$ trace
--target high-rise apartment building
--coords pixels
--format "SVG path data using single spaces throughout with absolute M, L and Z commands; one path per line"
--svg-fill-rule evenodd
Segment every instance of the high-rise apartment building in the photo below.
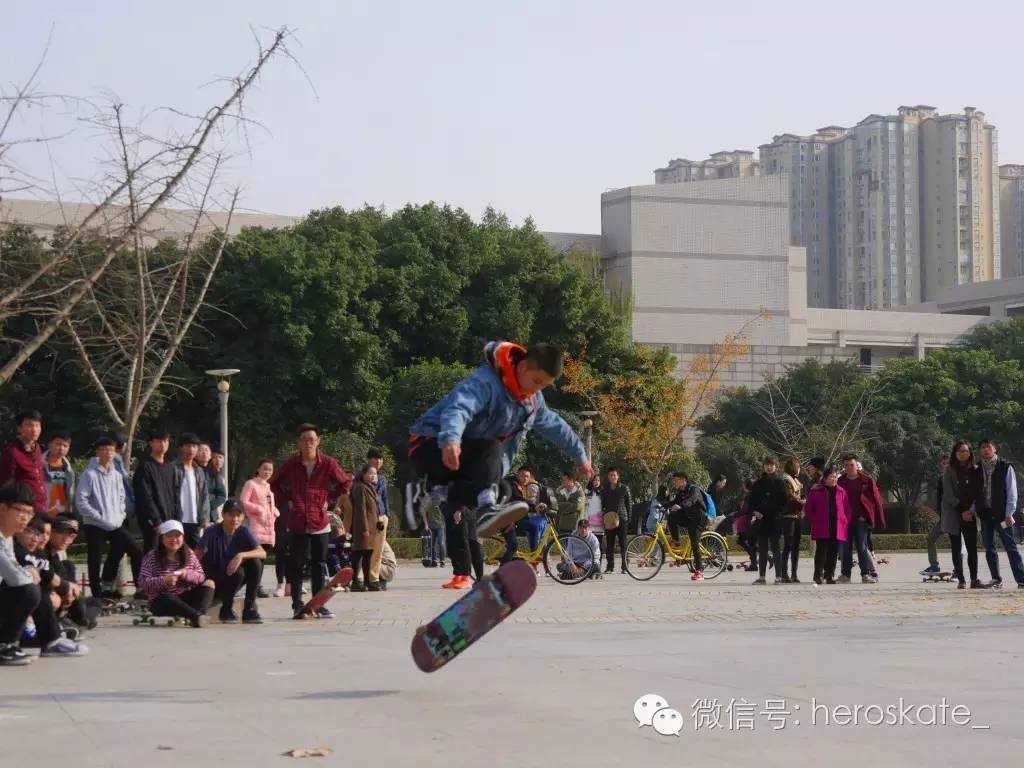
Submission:
M 933 106 L 901 106 L 895 115 L 870 115 L 853 127 L 828 126 L 809 136 L 782 134 L 760 148 L 759 173 L 788 175 L 791 243 L 807 250 L 808 306 L 856 309 L 884 309 L 922 302 L 960 284 L 996 279 L 1001 275 L 1000 192 L 997 133 L 980 111 L 967 107 L 962 114 L 939 115 Z M 667 168 L 656 171 L 657 184 L 721 178 L 717 170 L 687 161 L 675 161 Z M 1015 261 L 1024 274 L 1024 255 Z
M 685 159 L 673 159 L 666 167 L 655 170 L 655 184 L 692 182 L 707 180 L 755 176 L 759 174 L 758 162 L 754 160 L 752 151 L 744 150 L 714 152 L 709 159 L 701 161 L 692 161 Z
M 961 114 L 931 116 L 921 124 L 921 219 L 923 250 L 923 296 L 927 301 L 959 285 L 996 279 L 1001 276 L 1000 213 L 997 130 L 986 122 L 984 113 L 968 106 Z
M 761 173 L 765 175 L 788 174 L 790 179 L 790 222 L 791 244 L 806 248 L 808 305 L 812 307 L 837 307 L 836 263 L 834 250 L 831 246 L 833 223 L 831 180 L 830 144 L 845 135 L 845 129 L 838 126 L 826 126 L 810 136 L 784 134 L 774 137 L 772 143 L 759 146 Z
M 1024 165 L 1003 165 L 999 167 L 1000 187 L 1000 230 L 1001 252 L 1001 272 L 1003 277 L 1015 277 L 1024 276 Z

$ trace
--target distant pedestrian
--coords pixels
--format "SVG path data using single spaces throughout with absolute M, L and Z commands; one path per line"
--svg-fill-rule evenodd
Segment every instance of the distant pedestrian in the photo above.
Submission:
M 800 461 L 791 457 L 784 466 L 783 480 L 786 493 L 786 503 L 782 518 L 783 551 L 782 556 L 784 574 L 787 568 L 791 568 L 791 573 L 784 576 L 784 583 L 799 583 L 798 568 L 800 549 L 803 512 L 806 496 L 799 478 L 801 470 Z
M 862 583 L 877 583 L 877 577 L 871 575 L 871 557 L 868 547 L 868 532 L 873 527 L 884 527 L 884 510 L 880 492 L 874 478 L 862 470 L 857 455 L 851 454 L 844 458 L 844 473 L 839 479 L 839 485 L 843 487 L 849 499 L 852 513 L 848 539 L 842 547 L 842 574 L 839 579 L 840 583 L 850 583 L 853 564 L 853 552 L 856 548 Z
M 621 482 L 620 473 L 616 467 L 610 467 L 606 474 L 607 482 L 600 492 L 603 523 L 604 521 L 607 564 L 605 573 L 613 572 L 615 563 L 614 553 L 617 540 L 622 558 L 621 572 L 626 574 L 626 533 L 632 508 L 632 497 L 628 486 Z
M 377 531 L 378 520 L 377 505 L 377 469 L 371 465 L 367 465 L 358 476 L 352 487 L 351 497 L 352 509 L 352 550 L 351 555 L 354 578 L 351 587 L 352 592 L 380 592 L 380 584 L 372 579 L 371 564 L 374 537 Z
M 944 476 L 950 464 L 950 454 L 944 452 L 940 458 L 938 479 L 934 487 L 935 499 L 935 509 L 938 515 L 927 536 L 929 566 L 920 572 L 921 576 L 938 575 L 941 571 L 937 550 L 937 541 L 944 532 L 941 519 L 944 488 Z
M 149 455 L 140 462 L 133 477 L 133 489 L 136 501 L 135 508 L 136 520 L 142 536 L 145 551 L 149 551 L 155 546 L 157 535 L 155 530 L 161 523 L 174 519 L 179 519 L 179 505 L 176 495 L 175 466 L 166 458 L 169 447 L 169 433 L 163 428 L 153 428 L 148 435 Z
M 774 457 L 766 457 L 762 465 L 763 474 L 753 485 L 749 498 L 749 502 L 753 517 L 753 527 L 758 544 L 759 576 L 754 585 L 764 585 L 769 553 L 771 551 L 776 573 L 775 584 L 786 583 L 785 568 L 781 555 L 779 542 L 782 526 L 782 516 L 786 506 L 786 491 L 783 482 L 777 475 L 778 466 Z
M 971 589 L 984 588 L 978 577 L 977 531 L 976 506 L 978 478 L 975 473 L 975 463 L 971 445 L 965 441 L 957 441 L 951 453 L 951 458 L 944 472 L 941 501 L 940 522 L 941 529 L 949 536 L 954 573 L 960 589 L 966 588 L 962 557 L 962 546 L 966 544 Z
M 848 497 L 843 488 L 838 485 L 838 471 L 833 467 L 828 467 L 819 476 L 820 482 L 813 486 L 807 497 L 805 511 L 811 527 L 811 538 L 817 542 L 814 562 L 813 581 L 815 585 L 828 584 L 835 584 L 835 573 L 840 543 L 847 541 L 851 510 Z
M 280 516 L 269 481 L 273 474 L 274 468 L 273 461 L 267 457 L 259 461 L 254 476 L 246 481 L 239 499 L 246 514 L 247 523 L 256 540 L 267 553 L 275 555 L 275 571 L 277 588 L 274 597 L 283 597 L 285 592 L 286 572 L 286 562 L 282 552 L 275 549 L 276 539 L 276 521 Z M 259 597 L 264 598 L 269 596 L 262 586 L 262 579 L 257 593 Z M 263 561 L 259 561 L 262 578 Z
M 975 471 L 976 507 L 981 524 L 981 531 L 988 565 L 992 579 L 989 587 L 1000 588 L 1002 584 L 996 547 L 996 537 L 1000 540 L 1007 555 L 1013 576 L 1019 588 L 1024 589 L 1024 564 L 1012 534 L 1017 501 L 1016 473 L 1012 465 L 998 456 L 995 440 L 985 438 L 979 445 L 980 461 Z
M 175 518 L 182 522 L 186 542 L 190 548 L 196 549 L 203 530 L 210 525 L 210 503 L 206 471 L 195 461 L 202 441 L 195 434 L 185 433 L 178 439 L 179 459 L 173 464 L 174 482 L 174 496 L 176 507 Z

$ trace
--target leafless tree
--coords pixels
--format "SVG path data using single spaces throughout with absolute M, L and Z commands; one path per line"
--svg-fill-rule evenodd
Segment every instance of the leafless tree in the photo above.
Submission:
M 831 463 L 839 454 L 863 443 L 869 436 L 866 432 L 866 426 L 877 413 L 876 398 L 879 392 L 878 379 L 870 377 L 862 384 L 857 398 L 840 412 L 832 408 L 805 409 L 796 407 L 777 379 L 766 377 L 762 398 L 755 398 L 752 407 L 768 427 L 758 436 L 768 447 L 782 455 L 796 458 L 805 464 L 812 456 L 821 456 Z M 824 392 L 820 399 L 823 404 L 840 401 L 839 392 Z
M 254 124 L 244 113 L 244 101 L 268 63 L 276 57 L 292 58 L 287 46 L 292 33 L 281 27 L 265 45 L 258 39 L 256 61 L 235 77 L 226 79 L 227 92 L 223 99 L 199 116 L 168 109 L 158 111 L 164 117 L 170 114 L 176 127 L 155 136 L 146 129 L 146 121 L 131 122 L 124 105 L 116 101 L 77 120 L 96 135 L 109 159 L 96 186 L 98 203 L 49 241 L 25 236 L 19 249 L 0 252 L 0 338 L 12 318 L 30 318 L 29 331 L 16 338 L 3 338 L 9 353 L 0 370 L 0 387 L 45 343 L 69 346 L 114 423 L 132 438 L 141 417 L 163 387 L 181 385 L 169 373 L 200 313 L 227 245 L 240 192 L 221 190 L 221 174 L 236 141 Z M 35 72 L 26 85 L 15 90 L 8 102 L 7 120 L 0 124 L 0 181 L 13 180 L 9 187 L 20 190 L 27 178 L 11 158 L 15 144 L 3 140 L 16 112 L 39 102 Z M 188 209 L 185 235 L 173 241 L 160 238 L 168 219 L 187 215 L 171 209 Z

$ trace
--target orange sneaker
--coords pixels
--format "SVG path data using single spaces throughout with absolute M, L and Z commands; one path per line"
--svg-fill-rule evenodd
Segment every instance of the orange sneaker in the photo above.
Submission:
M 443 584 L 441 588 L 450 589 L 458 588 L 457 586 L 459 582 L 462 577 L 456 575 L 448 582 Z
M 456 578 L 457 583 L 451 588 L 456 589 L 467 589 L 472 587 L 472 581 L 469 576 L 460 576 Z

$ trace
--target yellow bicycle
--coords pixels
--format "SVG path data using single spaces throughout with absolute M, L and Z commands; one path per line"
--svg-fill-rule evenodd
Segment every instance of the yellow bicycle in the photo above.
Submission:
M 554 516 L 549 514 L 547 527 L 534 550 L 517 548 L 515 557 L 535 566 L 542 563 L 548 576 L 560 583 L 569 585 L 581 583 L 599 569 L 599 563 L 595 562 L 592 550 L 587 542 L 574 534 L 557 535 L 553 524 Z M 505 539 L 500 536 L 492 536 L 482 542 L 484 562 L 489 565 L 498 565 L 506 552 L 507 546 Z
M 653 534 L 642 534 L 635 537 L 628 543 L 625 556 L 625 565 L 628 575 L 637 580 L 644 581 L 652 579 L 661 569 L 668 557 L 677 566 L 687 565 L 692 569 L 693 558 L 689 536 L 685 536 L 675 546 L 667 534 L 664 524 L 665 511 L 661 509 L 658 515 L 658 521 Z M 728 546 L 724 537 L 713 531 L 704 530 L 701 534 L 699 541 L 700 551 L 705 579 L 713 579 L 728 568 Z

